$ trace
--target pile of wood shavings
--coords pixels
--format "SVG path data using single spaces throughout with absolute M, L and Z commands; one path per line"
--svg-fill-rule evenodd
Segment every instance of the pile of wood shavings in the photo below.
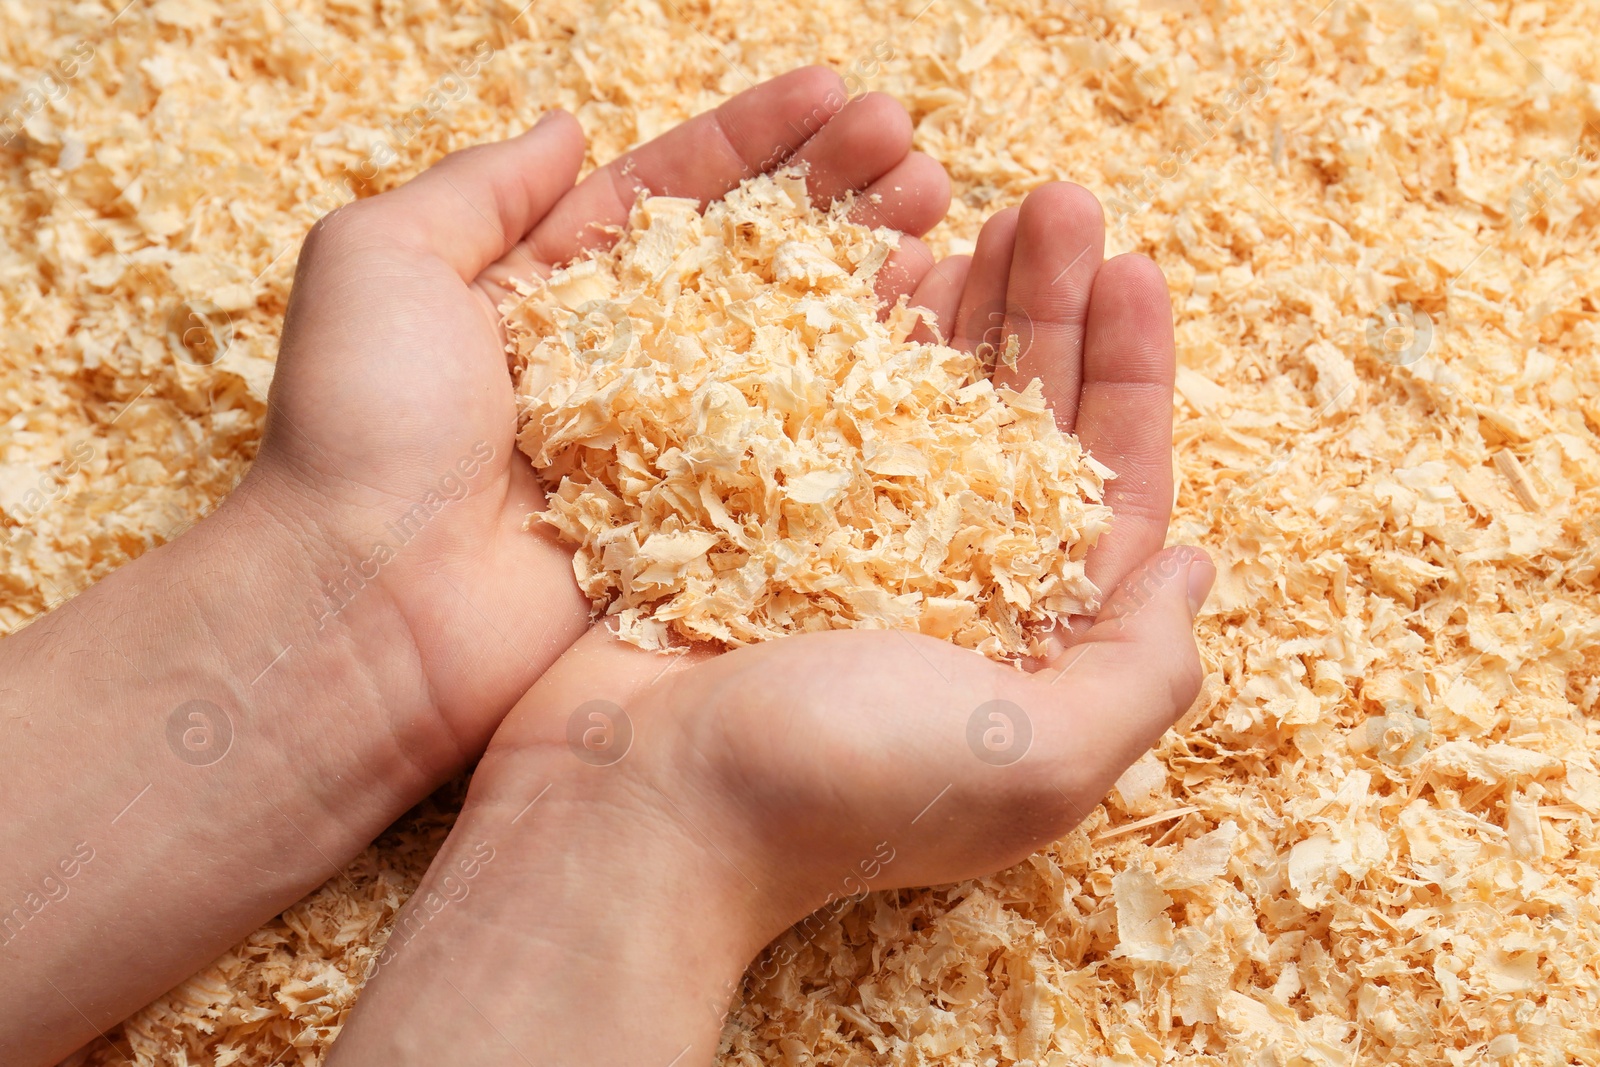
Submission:
M 483 73 L 362 192 L 392 188 L 449 150 L 521 132 L 553 103 L 578 115 L 599 163 L 762 79 L 815 60 L 907 102 L 920 147 L 950 168 L 956 198 L 933 249 L 970 252 L 981 221 L 1050 178 L 1080 181 L 1107 201 L 1110 251 L 1145 251 L 1167 271 L 1179 340 L 1175 540 L 1205 545 L 1223 572 L 1199 629 L 1208 678 L 1200 702 L 1074 834 L 1004 873 L 936 889 L 880 895 L 790 935 L 788 962 L 748 981 L 728 1032 L 723 1064 L 1407 1064 L 1411 1066 L 1600 1061 L 1600 632 L 1600 171 L 1577 153 L 1600 127 L 1600 5 L 1337 0 L 1333 3 L 1082 0 L 656 3 L 652 0 L 504 2 L 315 5 L 306 0 L 139 0 L 56 5 L 0 0 L 0 91 L 11 105 L 85 39 L 96 57 L 0 155 L 0 628 L 15 628 L 204 512 L 247 467 L 258 439 L 278 329 L 312 202 L 485 37 L 498 51 Z M 84 1058 L 99 1064 L 318 1065 L 440 836 L 435 825 L 404 822 L 326 886 L 137 1016 Z M 1376 311 L 1403 303 L 1432 317 L 1431 347 L 1405 364 L 1376 357 L 1365 338 Z M 233 347 L 209 368 L 173 359 L 169 324 L 191 303 L 232 322 Z M 1389 744 L 1388 719 L 1426 724 L 1413 744 Z
M 577 546 L 574 568 L 581 588 L 616 621 L 622 639 L 653 650 L 684 639 L 739 645 L 799 632 L 860 627 L 915 629 L 1001 659 L 1041 653 L 1042 638 L 1060 619 L 1097 610 L 1098 592 L 1084 574 L 1083 556 L 1110 521 L 1100 496 L 1107 471 L 1057 428 L 1037 378 L 1021 393 L 992 385 L 978 356 L 908 338 L 926 314 L 901 302 L 882 323 L 872 284 L 896 236 L 848 220 L 848 200 L 825 212 L 811 205 L 801 173 L 754 178 L 701 213 L 695 200 L 641 196 L 627 231 L 612 250 L 562 270 L 509 306 L 506 319 L 522 412 L 521 444 L 548 484 L 549 508 L 539 516 Z

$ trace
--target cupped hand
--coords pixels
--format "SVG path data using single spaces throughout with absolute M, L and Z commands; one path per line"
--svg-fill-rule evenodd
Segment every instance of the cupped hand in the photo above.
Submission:
M 453 767 L 481 748 L 506 709 L 589 623 L 590 607 L 574 585 L 569 551 L 522 527 L 543 502 L 532 468 L 515 449 L 516 409 L 497 307 L 515 278 L 536 276 L 616 237 L 640 189 L 709 201 L 763 170 L 789 162 L 809 165 L 813 190 L 828 199 L 859 191 L 868 221 L 918 235 L 943 217 L 950 191 L 942 167 L 911 149 L 911 124 L 902 107 L 878 93 L 847 102 L 837 74 L 808 67 L 759 85 L 575 182 L 584 157 L 583 133 L 571 115 L 554 111 L 520 137 L 455 153 L 404 186 L 333 212 L 312 230 L 299 262 L 260 455 L 242 491 L 267 502 L 272 512 L 301 530 L 324 587 L 307 607 L 320 628 L 363 603 L 398 611 L 453 747 L 440 764 Z M 884 284 L 909 289 L 932 265 L 925 249 L 909 237 Z
M 1191 626 L 1215 573 L 1198 548 L 1163 548 L 1171 506 L 1170 443 L 1175 352 L 1168 295 L 1159 269 L 1141 256 L 1102 260 L 1104 229 L 1098 202 L 1080 187 L 1052 183 L 988 222 L 971 257 L 948 260 L 922 275 L 913 300 L 937 312 L 940 331 L 968 349 L 1018 335 L 1021 359 L 994 372 L 1020 385 L 1039 376 L 1060 423 L 1118 475 L 1107 487 L 1113 526 L 1090 553 L 1089 574 L 1109 594 L 1102 610 L 1031 674 L 919 634 L 849 630 L 797 636 L 716 655 L 694 650 L 672 661 L 622 645 L 599 624 L 556 663 L 512 713 L 490 746 L 484 768 L 553 761 L 586 785 L 685 821 L 684 838 L 714 844 L 710 866 L 754 887 L 752 923 L 765 938 L 871 875 L 873 888 L 941 883 L 989 872 L 1013 863 L 1069 830 L 1192 703 L 1203 678 Z

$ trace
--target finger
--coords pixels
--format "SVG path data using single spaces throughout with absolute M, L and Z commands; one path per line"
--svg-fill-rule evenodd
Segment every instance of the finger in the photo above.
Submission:
M 826 205 L 850 192 L 863 189 L 905 159 L 911 148 L 913 130 L 910 118 L 901 103 L 882 93 L 871 93 L 852 100 L 795 153 L 791 162 L 805 169 L 808 190 L 814 202 Z
M 1088 190 L 1073 184 L 1057 181 L 1041 187 L 1028 196 L 1020 210 L 1006 296 L 1005 334 L 1019 337 L 1016 366 L 996 366 L 995 382 L 1020 390 L 1036 377 L 1041 380 L 1045 397 L 1064 432 L 1074 431 L 1082 376 L 1084 337 L 1093 283 L 1103 257 L 1104 225 L 1100 203 Z
M 576 120 L 562 110 L 547 113 L 533 128 L 510 140 L 477 146 L 451 154 L 399 188 L 342 210 L 367 220 L 375 232 L 447 262 L 466 283 L 507 252 L 573 185 L 583 158 L 584 140 Z
M 1116 589 L 1084 638 L 1044 671 L 1030 677 L 1036 701 L 1052 701 L 1063 710 L 1065 730 L 1045 733 L 1054 743 L 1042 754 L 1072 768 L 1069 792 L 1085 810 L 1103 796 L 1123 770 L 1147 750 L 1192 706 L 1204 678 L 1193 634 L 1193 622 L 1215 578 L 1215 570 L 1203 550 L 1180 546 L 1157 553 L 1132 572 Z
M 1112 510 L 1112 526 L 1091 551 L 1086 562 L 1087 576 L 1103 590 L 1116 586 L 1131 569 L 1161 548 L 1166 538 L 1173 496 L 1171 459 L 1173 391 L 1176 361 L 1171 309 L 1166 285 L 1159 267 L 1143 256 L 1128 254 L 1107 261 L 1095 279 L 1084 344 L 1083 377 L 1078 404 L 1077 435 L 1090 454 L 1117 474 L 1107 486 L 1105 502 Z
M 885 317 L 901 296 L 913 293 L 936 264 L 932 253 L 919 238 L 902 234 L 896 251 L 890 254 L 875 278 L 874 290 L 881 303 L 880 318 Z
M 814 66 L 795 70 L 752 88 L 596 170 L 568 194 L 530 233 L 527 242 L 533 258 L 552 265 L 565 263 L 585 249 L 612 243 L 607 228 L 625 225 L 639 191 L 697 199 L 704 205 L 735 187 L 739 182 L 783 163 L 834 119 L 847 104 L 841 76 L 826 68 Z
M 852 220 L 875 227 L 885 226 L 907 234 L 920 237 L 943 219 L 949 207 L 951 192 L 950 180 L 942 165 L 924 153 L 912 152 L 872 182 L 858 198 L 852 213 Z
M 1006 295 L 1017 232 L 1018 208 L 1012 207 L 996 213 L 984 223 L 975 246 L 966 287 L 962 295 L 951 334 L 952 346 L 967 352 L 977 352 L 979 345 L 997 341 L 1004 323 Z
M 900 232 L 899 246 L 879 271 L 874 288 L 881 302 L 884 316 L 901 295 L 911 295 L 935 266 L 934 256 L 919 237 L 944 217 L 950 202 L 950 182 L 941 164 L 921 153 L 912 152 L 887 173 L 878 178 L 858 199 L 852 211 L 852 220 L 870 226 L 886 226 Z
M 920 323 L 910 336 L 912 340 L 921 343 L 937 343 L 948 338 L 971 266 L 972 257 L 963 255 L 948 257 L 930 269 L 912 295 L 910 304 L 928 309 L 935 317 L 932 325 L 925 321 Z

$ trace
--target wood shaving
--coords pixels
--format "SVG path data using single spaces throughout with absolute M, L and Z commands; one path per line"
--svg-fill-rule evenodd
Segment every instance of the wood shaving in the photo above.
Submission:
M 911 628 L 1002 659 L 1042 653 L 1044 637 L 1060 620 L 1096 611 L 1100 594 L 1084 574 L 1083 557 L 1110 520 L 1101 494 L 1107 471 L 1057 428 L 1036 378 L 1021 393 L 991 383 L 978 356 L 909 337 L 931 314 L 900 302 L 882 322 L 872 286 L 896 236 L 849 220 L 850 198 L 825 211 L 811 205 L 802 173 L 752 178 L 701 214 L 694 200 L 642 195 L 614 249 L 565 268 L 508 304 L 506 320 L 522 413 L 521 443 L 549 489 L 548 509 L 537 516 L 578 547 L 573 566 L 580 586 L 616 623 L 622 639 L 653 650 L 677 640 L 741 645 L 794 633 L 841 628 Z
M 1600 57 L 1596 0 L 1548 3 L 1043 0 L 660 4 L 651 0 L 357 4 L 160 0 L 73 4 L 0 0 L 0 100 L 26 114 L 25 132 L 0 150 L 0 627 L 9 631 L 193 521 L 226 492 L 254 455 L 296 251 L 322 197 L 485 39 L 496 55 L 359 193 L 390 189 L 450 150 L 519 133 L 555 104 L 572 110 L 587 131 L 592 166 L 795 64 L 829 62 L 853 89 L 891 92 L 911 109 L 918 147 L 950 168 L 956 200 L 930 247 L 969 253 L 982 220 L 1050 178 L 1079 181 L 1106 201 L 1109 251 L 1151 254 L 1169 277 L 1180 357 L 1174 541 L 1205 545 L 1222 572 L 1199 631 L 1208 675 L 1201 699 L 1141 771 L 1069 836 L 1002 874 L 935 889 L 876 894 L 824 922 L 780 968 L 751 974 L 727 1032 L 724 1065 L 1557 1064 L 1600 1063 L 1600 382 Z M 406 822 L 319 891 L 128 1022 L 79 1059 L 96 1064 L 319 1064 L 375 950 L 440 839 L 435 826 Z M 209 367 L 175 359 L 170 337 L 186 305 L 233 338 Z M 1140 930 L 1159 892 L 1173 942 L 1145 960 Z M 34 109 L 27 90 L 77 71 Z M 1367 343 L 1404 319 L 1395 350 Z

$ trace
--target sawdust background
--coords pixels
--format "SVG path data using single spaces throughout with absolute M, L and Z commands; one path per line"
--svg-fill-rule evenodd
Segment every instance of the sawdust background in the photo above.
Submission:
M 1597 360 L 1596 4 L 1072 0 L 722 3 L 520 3 L 132 0 L 62 4 L 0 0 L 0 93 L 30 121 L 0 155 L 0 632 L 10 630 L 192 522 L 229 490 L 253 457 L 298 243 L 337 181 L 482 38 L 497 54 L 362 191 L 390 188 L 450 149 L 521 131 L 551 104 L 576 112 L 600 161 L 770 74 L 818 60 L 906 101 L 920 145 L 950 168 L 957 198 L 935 247 L 963 249 L 984 216 L 1052 177 L 1080 181 L 1107 199 L 1113 246 L 1152 254 L 1170 276 L 1181 358 L 1175 539 L 1205 544 L 1224 566 L 1201 632 L 1209 679 L 1194 711 L 1076 833 L 1009 872 L 953 887 L 877 896 L 789 942 L 794 961 L 745 989 L 728 1031 L 729 1063 L 1600 1062 L 1596 876 L 1600 381 Z M 114 1033 L 86 1062 L 315 1064 L 359 991 L 359 977 L 448 826 L 458 795 L 446 792 L 407 818 L 337 878 Z M 1384 360 L 1367 328 L 1403 303 L 1431 321 L 1431 341 Z M 26 92 L 85 41 L 94 58 L 36 109 Z M 192 324 L 228 353 L 212 367 L 177 359 Z

